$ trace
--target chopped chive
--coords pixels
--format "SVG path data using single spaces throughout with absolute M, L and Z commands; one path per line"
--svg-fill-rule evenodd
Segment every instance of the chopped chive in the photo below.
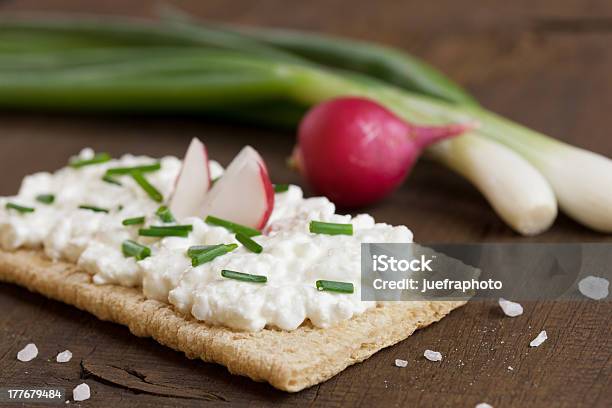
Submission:
M 261 231 L 229 221 L 209 215 L 206 217 L 205 222 L 209 224 L 223 227 L 235 233 L 241 233 L 247 237 L 251 237 L 261 235 Z
M 235 236 L 236 240 L 243 244 L 246 248 L 255 253 L 261 253 L 263 249 L 263 247 L 259 244 L 249 237 L 239 232 Z
M 287 184 L 274 184 L 274 189 L 275 193 L 279 193 L 288 191 L 289 187 L 289 185 Z
M 352 283 L 334 281 L 324 280 L 316 280 L 316 286 L 319 291 L 327 291 L 341 293 L 354 293 L 354 287 Z
M 222 176 L 219 176 L 215 177 L 215 178 L 211 180 L 210 187 L 212 187 L 221 177 Z
M 134 257 L 139 260 L 145 259 L 151 255 L 151 251 L 149 247 L 140 244 L 131 240 L 127 240 L 122 243 L 122 251 L 125 257 Z
M 151 228 L 149 229 L 139 229 L 138 233 L 140 236 L 157 237 L 168 237 L 172 236 L 177 237 L 186 237 L 190 234 L 188 230 L 180 229 L 164 229 L 160 228 L 156 229 Z
M 110 168 L 106 171 L 106 175 L 110 176 L 113 175 L 123 175 L 130 174 L 134 172 L 138 172 L 143 173 L 156 171 L 161 169 L 161 162 L 157 162 L 152 164 L 128 167 L 120 167 Z
M 197 246 L 192 246 L 188 248 L 187 255 L 192 258 L 197 255 L 202 253 L 215 247 L 219 245 L 195 245 Z
M 151 184 L 147 180 L 142 173 L 136 171 L 131 173 L 130 173 L 133 178 L 142 188 L 149 196 L 152 199 L 157 202 L 162 202 L 163 198 L 162 194 Z
M 69 162 L 69 166 L 73 168 L 80 168 L 85 166 L 99 164 L 107 162 L 111 160 L 110 154 L 105 153 L 99 153 L 94 155 L 94 157 L 90 159 L 74 159 Z
M 168 223 L 175 222 L 175 219 L 173 215 L 167 206 L 161 206 L 156 212 L 156 214 L 163 222 Z
M 193 225 L 187 224 L 189 225 L 176 225 L 160 226 L 154 225 L 150 226 L 150 229 L 161 230 L 173 230 L 192 231 L 193 229 Z
M 353 224 L 330 223 L 318 221 L 311 221 L 309 227 L 310 232 L 313 233 L 332 235 L 353 235 Z
M 36 196 L 36 200 L 42 203 L 46 204 L 50 204 L 54 203 L 55 199 L 55 195 L 51 194 L 41 194 Z
M 122 186 L 122 183 L 117 180 L 113 177 L 111 175 L 105 174 L 102 178 L 103 181 L 105 182 L 119 186 Z
M 249 274 L 228 270 L 222 270 L 221 275 L 226 278 L 233 279 L 246 282 L 259 283 L 267 283 L 267 276 Z
M 196 267 L 205 263 L 209 262 L 218 257 L 226 254 L 232 251 L 237 248 L 237 244 L 218 244 L 220 245 L 215 245 L 210 248 L 204 250 L 192 256 L 192 266 Z M 189 249 L 188 252 L 189 255 Z M 191 252 L 194 253 L 194 251 Z
M 109 213 L 109 210 L 104 208 L 94 206 L 90 205 L 79 205 L 78 208 L 81 209 L 89 210 L 95 212 Z
M 122 223 L 122 225 L 127 226 L 133 225 L 137 225 L 144 224 L 145 220 L 145 217 L 143 216 L 139 217 L 129 218 L 123 220 Z
M 10 203 L 6 203 L 5 207 L 8 209 L 12 209 L 17 211 L 21 213 L 30 213 L 35 211 L 35 209 L 30 207 L 27 207 L 13 203 L 8 202 Z

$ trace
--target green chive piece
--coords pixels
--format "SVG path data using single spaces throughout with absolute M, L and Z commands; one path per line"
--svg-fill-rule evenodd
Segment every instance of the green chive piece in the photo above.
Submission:
M 162 202 L 163 198 L 162 194 L 151 184 L 148 181 L 143 175 L 143 174 L 137 171 L 133 171 L 135 172 L 130 173 L 133 178 L 140 187 L 148 194 L 150 198 L 157 202 Z
M 129 167 L 119 167 L 111 168 L 106 171 L 106 175 L 112 176 L 113 175 L 125 175 L 130 174 L 134 172 L 138 172 L 143 173 L 156 171 L 161 169 L 161 163 L 157 162 L 152 164 Z
M 78 208 L 81 209 L 89 210 L 95 212 L 109 213 L 109 210 L 107 209 L 94 206 L 90 205 L 79 205 Z
M 221 177 L 222 176 L 219 176 L 215 177 L 215 178 L 211 180 L 210 187 L 212 187 Z
M 195 254 L 192 258 L 192 266 L 196 267 L 205 263 L 209 262 L 218 257 L 226 254 L 232 251 L 237 248 L 237 244 L 219 244 Z M 189 249 L 188 252 L 189 255 Z M 191 252 L 194 253 L 194 251 Z
M 10 203 L 6 203 L 5 207 L 8 209 L 12 209 L 17 211 L 21 213 L 30 213 L 35 211 L 35 209 L 30 207 L 27 207 L 13 203 L 8 202 Z
M 159 228 L 155 229 L 151 228 L 149 229 L 139 229 L 138 233 L 140 236 L 157 237 L 188 237 L 190 231 L 182 229 L 165 229 Z
M 133 225 L 137 225 L 144 224 L 145 220 L 145 217 L 143 216 L 139 217 L 129 218 L 123 220 L 122 223 L 122 225 L 127 226 Z
M 255 241 L 249 237 L 239 232 L 235 236 L 236 240 L 243 244 L 246 248 L 255 253 L 261 253 L 263 249 L 263 247 Z
M 209 224 L 223 227 L 235 233 L 241 233 L 247 237 L 251 237 L 261 235 L 261 231 L 229 221 L 209 215 L 206 217 L 205 222 Z
M 218 245 L 195 245 L 197 246 L 192 246 L 188 248 L 187 255 L 191 258 L 206 251 L 218 246 Z M 219 244 L 219 245 L 223 245 L 224 244 Z
M 111 160 L 111 156 L 106 153 L 97 153 L 93 158 L 89 159 L 74 159 L 69 162 L 69 166 L 73 168 L 80 168 L 85 166 L 99 164 L 107 162 Z
M 193 226 L 189 224 L 187 225 L 178 225 L 158 226 L 156 225 L 150 226 L 150 229 L 159 230 L 175 230 L 190 231 L 188 232 L 193 231 Z
M 167 206 L 161 206 L 156 212 L 156 214 L 162 221 L 166 223 L 170 223 L 175 222 L 175 219 L 173 215 Z
M 289 187 L 289 185 L 287 184 L 274 184 L 274 189 L 275 193 L 280 193 L 288 191 Z
M 334 281 L 324 280 L 316 280 L 316 286 L 319 291 L 327 291 L 341 293 L 348 293 L 350 294 L 354 292 L 354 285 L 351 283 Z
M 41 194 L 36 196 L 36 200 L 42 203 L 46 204 L 50 204 L 54 203 L 55 199 L 55 195 L 51 194 Z
M 311 221 L 309 227 L 310 232 L 319 234 L 336 235 L 353 235 L 353 224 L 330 223 L 318 221 Z
M 259 283 L 267 283 L 267 276 L 249 274 L 228 270 L 222 270 L 221 275 L 226 278 L 233 279 L 246 282 Z
M 111 175 L 105 174 L 102 178 L 103 181 L 105 182 L 119 186 L 122 186 L 122 183 L 117 180 L 113 177 Z
M 151 255 L 151 251 L 149 247 L 140 244 L 131 240 L 127 240 L 122 243 L 122 251 L 125 257 L 134 257 L 139 260 L 143 260 Z

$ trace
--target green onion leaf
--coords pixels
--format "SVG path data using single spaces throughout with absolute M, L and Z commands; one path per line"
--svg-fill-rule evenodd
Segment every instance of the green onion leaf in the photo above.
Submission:
M 176 229 L 154 228 L 150 228 L 148 229 L 139 229 L 138 233 L 140 236 L 157 237 L 172 237 L 170 236 L 179 237 L 188 237 L 190 231 L 183 229 Z
M 122 243 L 122 251 L 125 257 L 134 257 L 139 260 L 145 259 L 151 255 L 151 251 L 149 247 L 140 244 L 131 240 L 127 240 Z
M 137 166 L 129 167 L 119 167 L 111 168 L 106 171 L 106 175 L 110 176 L 115 175 L 126 175 L 135 172 L 143 173 L 156 171 L 161 169 L 161 163 L 158 162 L 153 164 Z
M 353 224 L 330 223 L 318 221 L 311 221 L 309 227 L 310 232 L 319 234 L 336 235 L 353 235 Z
M 197 246 L 192 246 L 188 248 L 187 255 L 191 258 L 206 251 L 210 249 L 219 246 L 217 245 L 195 245 Z
M 147 181 L 143 174 L 137 171 L 133 171 L 135 172 L 130 173 L 133 178 L 140 187 L 148 194 L 150 198 L 157 202 L 162 202 L 163 198 L 162 194 L 151 184 Z
M 36 200 L 42 203 L 46 204 L 50 204 L 54 203 L 55 199 L 55 195 L 51 194 L 41 194 L 36 196 Z
M 97 153 L 93 158 L 89 159 L 75 159 L 70 161 L 69 166 L 73 168 L 80 168 L 85 166 L 99 164 L 107 162 L 111 160 L 110 154 L 104 153 Z
M 191 247 L 188 251 L 188 255 L 190 252 L 195 255 L 191 257 L 192 259 L 192 266 L 196 267 L 205 263 L 209 262 L 218 257 L 226 254 L 232 251 L 237 248 L 237 244 L 219 244 L 203 250 L 199 252 L 193 251 Z
M 145 217 L 143 216 L 139 217 L 129 218 L 123 220 L 122 223 L 122 225 L 127 226 L 133 225 L 137 225 L 144 224 L 145 220 Z
M 205 222 L 209 224 L 223 227 L 235 233 L 241 233 L 247 237 L 251 237 L 261 235 L 261 231 L 229 221 L 209 215 L 206 217 Z
M 279 193 L 288 191 L 289 187 L 289 185 L 287 184 L 274 184 L 274 189 L 275 193 Z
M 228 270 L 222 270 L 221 275 L 226 278 L 233 279 L 246 282 L 259 283 L 267 283 L 267 277 L 260 275 L 255 275 L 244 273 Z
M 162 221 L 166 223 L 170 223 L 175 222 L 175 219 L 173 215 L 167 206 L 161 206 L 156 212 L 156 214 Z
M 12 209 L 17 211 L 21 213 L 30 213 L 35 211 L 35 209 L 30 207 L 27 207 L 13 203 L 8 202 L 10 203 L 6 203 L 5 207 L 8 209 Z
M 327 291 L 341 293 L 349 293 L 349 294 L 354 292 L 354 287 L 352 283 L 334 281 L 324 280 L 316 280 L 316 286 L 319 291 Z
M 178 225 L 158 226 L 156 225 L 150 226 L 150 229 L 163 230 L 173 230 L 192 231 L 193 229 L 193 225 L 187 224 L 189 225 Z
M 83 204 L 85 205 L 79 205 L 78 208 L 81 209 L 89 210 L 94 212 L 98 212 L 109 213 L 109 210 L 104 208 L 97 207 L 95 206 L 89 205 Z
M 113 184 L 118 186 L 122 186 L 122 183 L 117 180 L 113 177 L 111 175 L 105 174 L 102 178 L 103 181 L 109 183 L 109 184 Z
M 241 233 L 237 233 L 235 236 L 236 240 L 237 240 L 246 247 L 246 248 L 255 253 L 261 253 L 263 249 L 263 247 L 259 244 L 249 237 Z

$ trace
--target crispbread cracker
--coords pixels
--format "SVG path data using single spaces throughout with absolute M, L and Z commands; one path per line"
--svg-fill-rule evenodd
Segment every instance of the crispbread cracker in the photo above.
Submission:
M 72 264 L 50 261 L 39 251 L 20 250 L 15 252 L 0 251 L 0 280 L 18 284 L 48 297 L 73 305 L 102 319 L 126 325 L 137 336 L 149 336 L 162 344 L 185 353 L 187 357 L 222 364 L 232 373 L 247 376 L 256 381 L 266 381 L 278 389 L 295 392 L 329 379 L 350 365 L 362 361 L 381 349 L 399 342 L 412 334 L 415 330 L 437 321 L 466 302 L 390 302 L 328 329 L 315 328 L 306 323 L 292 332 L 270 329 L 249 333 L 209 325 L 178 313 L 169 305 L 153 300 L 146 299 L 139 289 L 110 285 L 94 285 L 91 276 Z

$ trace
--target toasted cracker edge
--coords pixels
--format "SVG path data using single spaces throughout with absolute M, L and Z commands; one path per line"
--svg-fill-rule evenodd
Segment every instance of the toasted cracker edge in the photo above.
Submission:
M 45 296 L 77 307 L 93 314 L 100 319 L 125 325 L 137 336 L 153 338 L 161 344 L 185 353 L 187 357 L 222 364 L 232 373 L 247 376 L 256 381 L 266 381 L 278 389 L 295 392 L 327 380 L 351 365 L 364 360 L 381 349 L 394 344 L 408 337 L 416 330 L 439 320 L 451 311 L 465 303 L 457 301 L 419 302 L 392 302 L 386 303 L 331 328 L 322 329 L 306 324 L 291 332 L 269 329 L 253 333 L 235 331 L 224 327 L 211 326 L 180 314 L 167 304 L 145 298 L 139 289 L 110 285 L 94 285 L 91 276 L 73 264 L 52 261 L 46 258 L 41 251 L 27 250 L 8 252 L 0 251 L 0 280 L 20 285 Z

